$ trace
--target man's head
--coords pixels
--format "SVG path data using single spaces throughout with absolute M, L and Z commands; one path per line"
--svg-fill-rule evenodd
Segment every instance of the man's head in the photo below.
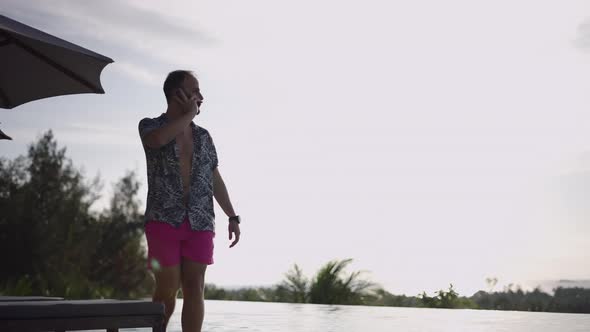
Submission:
M 167 102 L 169 105 L 175 101 L 174 97 L 179 89 L 183 91 L 187 98 L 191 98 L 193 96 L 197 97 L 197 102 L 199 107 L 204 99 L 200 91 L 199 83 L 195 76 L 191 71 L 181 70 L 177 70 L 169 73 L 164 83 L 163 89 Z

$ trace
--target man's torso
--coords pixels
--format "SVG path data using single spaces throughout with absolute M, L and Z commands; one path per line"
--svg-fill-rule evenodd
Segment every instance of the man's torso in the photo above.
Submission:
M 162 221 L 179 227 L 186 215 L 188 215 L 192 230 L 209 230 L 214 231 L 213 190 L 212 178 L 213 172 L 218 163 L 215 147 L 208 130 L 191 123 L 189 127 L 170 142 L 156 149 L 143 145 L 146 156 L 148 183 L 148 193 L 145 217 L 145 221 Z M 168 120 L 165 114 L 155 118 L 145 118 L 139 122 L 139 131 L 142 138 L 149 132 L 166 124 Z

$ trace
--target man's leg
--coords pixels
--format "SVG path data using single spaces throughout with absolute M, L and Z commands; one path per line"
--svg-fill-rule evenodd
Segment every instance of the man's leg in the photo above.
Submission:
M 180 265 L 175 265 L 177 266 L 162 267 L 154 273 L 155 277 L 156 286 L 153 297 L 153 302 L 163 303 L 165 306 L 165 328 L 174 310 L 181 277 L 180 274 Z
M 200 332 L 201 330 L 204 316 L 204 297 L 205 273 L 207 265 L 191 261 L 183 257 L 181 272 L 181 279 L 183 295 L 182 322 L 182 326 L 183 332 Z

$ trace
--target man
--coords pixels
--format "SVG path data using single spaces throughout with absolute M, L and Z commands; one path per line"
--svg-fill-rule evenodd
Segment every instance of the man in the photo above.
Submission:
M 213 196 L 229 218 L 228 228 L 230 241 L 234 238 L 230 248 L 236 245 L 240 238 L 240 219 L 233 209 L 226 187 L 218 169 L 217 153 L 209 132 L 192 121 L 199 113 L 203 100 L 198 81 L 190 71 L 179 71 L 170 72 L 163 85 L 168 106 L 166 112 L 155 118 L 143 118 L 139 124 L 139 131 L 146 156 L 148 180 L 148 191 L 145 218 L 145 228 L 148 245 L 148 267 L 154 272 L 156 287 L 152 301 L 165 304 L 166 325 L 174 310 L 178 289 L 183 288 L 182 329 L 186 332 L 201 331 L 204 314 L 204 279 L 207 266 L 213 263 L 213 242 L 215 227 L 213 205 Z

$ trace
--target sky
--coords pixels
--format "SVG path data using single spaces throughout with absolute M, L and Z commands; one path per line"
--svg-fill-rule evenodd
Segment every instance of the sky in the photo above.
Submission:
M 25 153 L 28 145 L 51 128 L 58 142 L 89 178 L 99 174 L 104 183 L 103 198 L 95 208 L 107 205 L 113 183 L 130 170 L 136 171 L 143 184 L 139 195 L 144 202 L 147 190 L 144 154 L 136 128 L 141 118 L 159 116 L 166 108 L 162 85 L 167 73 L 178 68 L 196 71 L 205 101 L 195 122 L 209 130 L 216 144 L 222 173 L 237 211 L 242 217 L 242 238 L 239 245 L 229 250 L 225 216 L 217 205 L 216 263 L 207 270 L 207 281 L 222 286 L 277 284 L 295 262 L 310 277 L 329 260 L 354 258 L 349 270 L 365 270 L 364 276 L 394 293 L 412 295 L 454 286 L 464 296 L 486 287 L 485 278 L 498 277 L 498 289 L 509 283 L 532 286 L 544 280 L 590 279 L 590 111 L 590 94 L 590 3 L 583 1 L 494 0 L 342 1 L 169 1 L 109 0 L 89 2 L 60 0 L 36 1 L 4 0 L 0 13 L 115 59 L 101 74 L 105 95 L 75 95 L 39 100 L 0 113 L 1 129 L 14 139 L 0 142 L 0 156 L 12 158 Z

